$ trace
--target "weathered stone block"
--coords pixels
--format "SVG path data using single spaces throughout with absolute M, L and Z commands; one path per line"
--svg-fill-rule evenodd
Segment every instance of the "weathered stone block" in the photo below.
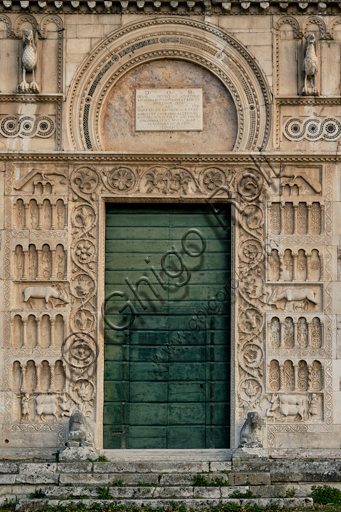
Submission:
M 249 483 L 251 485 L 270 485 L 270 473 L 229 473 L 229 483 L 232 485 L 240 485 Z
M 18 465 L 14 463 L 6 462 L 1 462 L 0 465 L 0 474 L 13 473 L 17 473 L 18 471 Z
M 193 496 L 193 488 L 191 487 L 157 487 L 154 493 L 153 498 L 171 498 L 174 500 L 178 498 L 192 498 Z
M 193 497 L 196 498 L 221 498 L 221 492 L 219 487 L 194 487 L 193 490 Z
M 230 462 L 211 462 L 210 465 L 210 469 L 213 473 L 214 472 L 231 471 L 232 467 L 232 462 L 228 461 Z
M 14 474 L 1 474 L 0 477 L 0 485 L 8 485 L 13 484 L 15 483 L 16 475 Z
M 57 463 L 22 463 L 20 464 L 19 465 L 19 474 L 27 475 L 31 475 L 50 474 L 56 473 L 57 469 Z
M 61 473 L 90 473 L 92 470 L 92 464 L 91 462 L 82 462 L 58 463 L 58 471 Z
M 57 484 L 59 479 L 59 475 L 57 474 L 18 474 L 20 475 L 15 475 L 15 483 L 18 484 L 22 483 L 25 484 Z
M 104 474 L 99 475 L 83 473 L 78 475 L 76 474 L 60 474 L 60 482 L 62 485 L 71 483 L 80 486 L 89 484 L 92 485 L 101 485 L 106 484 L 112 479 L 112 475 Z

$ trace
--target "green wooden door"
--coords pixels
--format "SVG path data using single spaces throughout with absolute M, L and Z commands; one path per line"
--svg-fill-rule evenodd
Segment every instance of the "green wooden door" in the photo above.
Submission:
M 130 205 L 108 204 L 106 215 L 106 243 L 105 294 L 107 298 L 105 314 L 104 439 L 104 448 L 229 448 L 230 426 L 230 305 L 223 285 L 230 280 L 230 227 L 224 230 L 207 205 Z M 224 223 L 230 226 L 229 212 Z

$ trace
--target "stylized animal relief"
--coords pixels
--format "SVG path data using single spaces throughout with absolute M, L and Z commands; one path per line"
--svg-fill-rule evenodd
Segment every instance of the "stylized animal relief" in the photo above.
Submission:
M 294 395 L 291 394 L 273 393 L 269 399 L 271 406 L 267 409 L 266 414 L 268 421 L 293 422 L 299 421 L 322 420 L 322 396 L 314 393 L 301 395 L 300 394 Z
M 59 420 L 59 417 L 71 415 L 65 409 L 65 403 L 67 400 L 65 397 L 65 388 L 66 380 L 64 363 L 60 360 L 56 360 L 54 364 L 44 359 L 40 364 L 36 364 L 32 359 L 22 365 L 19 361 L 13 361 L 12 378 L 12 388 L 15 393 L 21 397 L 21 421 L 47 421 Z
M 31 308 L 35 308 L 32 302 L 32 299 L 43 299 L 45 304 L 46 310 L 50 305 L 53 309 L 54 307 L 64 305 L 69 303 L 69 301 L 65 291 L 60 286 L 58 290 L 51 286 L 41 287 L 36 287 L 32 286 L 24 288 L 23 293 L 24 297 L 23 301 L 29 304 Z
M 318 68 L 318 60 L 316 55 L 315 44 L 315 38 L 314 34 L 310 33 L 307 37 L 306 42 L 306 51 L 304 60 L 303 64 L 304 80 L 304 86 L 302 90 L 302 95 L 304 96 L 313 95 L 317 96 L 319 93 L 318 89 L 316 85 L 316 76 Z
M 310 288 L 299 286 L 287 288 L 279 287 L 274 287 L 273 291 L 267 303 L 271 306 L 272 309 L 281 309 L 284 311 L 315 311 L 318 309 L 320 302 L 320 289 L 316 287 L 310 287 Z
M 322 191 L 322 186 L 319 180 L 314 178 L 309 174 L 301 169 L 295 169 L 288 167 L 285 171 L 281 173 L 281 177 L 282 195 L 287 196 L 296 196 L 296 197 L 308 194 L 310 195 L 314 194 L 316 195 L 320 195 Z
M 309 206 L 305 203 L 301 202 L 297 204 L 286 202 L 284 203 L 272 203 L 271 208 L 270 206 L 269 225 L 270 233 L 278 235 L 281 234 L 309 234 L 318 235 L 322 233 L 323 206 L 318 202 L 313 202 L 311 206 Z

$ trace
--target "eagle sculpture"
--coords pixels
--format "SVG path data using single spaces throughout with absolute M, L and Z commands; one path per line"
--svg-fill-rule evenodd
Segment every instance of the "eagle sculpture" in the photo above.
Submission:
M 318 68 L 318 62 L 315 49 L 315 38 L 314 34 L 310 33 L 306 38 L 307 43 L 305 56 L 303 64 L 303 71 L 305 76 L 304 81 L 304 86 L 302 91 L 302 95 L 319 95 L 318 89 L 316 86 L 316 76 Z
M 35 80 L 35 71 L 37 64 L 37 51 L 34 42 L 33 30 L 24 30 L 24 44 L 21 61 L 22 64 L 23 78 L 22 82 L 18 86 L 18 93 L 39 93 L 39 87 Z M 32 82 L 29 84 L 26 80 L 26 72 L 32 72 Z

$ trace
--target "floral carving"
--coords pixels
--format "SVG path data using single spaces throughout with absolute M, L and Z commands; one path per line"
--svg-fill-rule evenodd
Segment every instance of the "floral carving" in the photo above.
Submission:
M 75 254 L 78 259 L 81 263 L 89 263 L 94 258 L 96 250 L 94 245 L 92 242 L 86 241 L 81 241 L 76 244 L 75 249 Z
M 148 186 L 146 192 L 149 193 L 156 191 L 160 192 L 165 195 L 179 193 L 187 194 L 189 190 L 189 184 L 194 181 L 191 175 L 187 170 L 179 169 L 162 170 L 154 169 L 146 174 L 146 186 Z
M 225 177 L 222 171 L 218 170 L 209 170 L 204 173 L 203 178 L 203 183 L 206 188 L 211 191 L 212 191 L 223 185 L 225 180 Z
M 133 172 L 129 169 L 117 169 L 119 170 L 114 170 L 110 172 L 108 181 L 111 187 L 116 190 L 122 192 L 126 191 L 130 189 L 134 186 L 135 182 L 135 177 Z

